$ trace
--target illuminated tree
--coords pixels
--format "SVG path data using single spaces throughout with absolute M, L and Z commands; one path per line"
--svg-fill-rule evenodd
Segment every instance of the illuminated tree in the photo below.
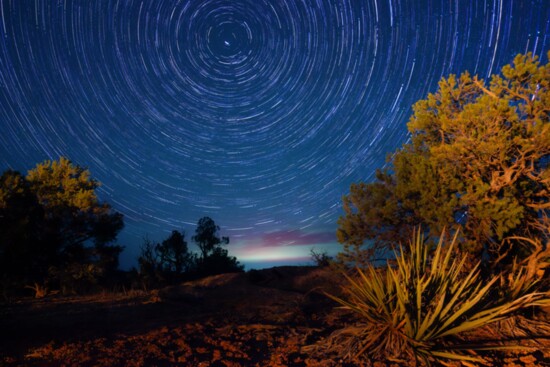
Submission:
M 27 179 L 40 204 L 45 210 L 45 220 L 49 222 L 49 229 L 52 235 L 62 248 L 77 246 L 91 239 L 95 244 L 101 245 L 113 241 L 123 226 L 122 215 L 112 210 L 110 205 L 106 203 L 100 203 L 94 191 L 101 185 L 95 180 L 91 179 L 89 171 L 79 166 L 73 164 L 67 159 L 62 157 L 59 161 L 47 161 L 38 165 L 28 172 Z
M 345 215 L 339 219 L 338 239 L 344 246 L 344 258 L 356 258 L 366 254 L 363 247 L 365 240 L 371 240 L 379 249 L 410 237 L 414 226 L 422 225 L 431 235 L 436 236 L 445 228 L 451 232 L 462 226 L 462 248 L 478 256 L 484 253 L 494 262 L 521 255 L 522 248 L 513 248 L 507 239 L 512 236 L 532 236 L 547 242 L 550 232 L 550 122 L 550 64 L 541 65 L 531 54 L 517 56 L 512 65 L 504 66 L 501 76 L 493 75 L 489 83 L 465 73 L 458 78 L 453 75 L 440 81 L 438 91 L 413 105 L 413 114 L 408 124 L 411 140 L 391 157 L 391 170 L 378 173 L 375 183 L 352 185 L 350 194 L 343 198 Z
M 123 247 L 108 245 L 123 227 L 122 215 L 112 210 L 109 204 L 99 202 L 95 192 L 100 183 L 90 178 L 89 171 L 72 163 L 64 157 L 58 161 L 49 161 L 39 164 L 24 177 L 17 172 L 7 171 L 3 174 L 0 183 L 0 260 L 3 278 L 15 282 L 44 281 L 47 274 L 55 277 L 58 282 L 63 283 L 77 279 L 95 279 L 118 268 L 118 257 Z

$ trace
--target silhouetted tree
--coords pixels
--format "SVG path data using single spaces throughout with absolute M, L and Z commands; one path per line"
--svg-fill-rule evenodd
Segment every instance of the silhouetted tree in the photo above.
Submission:
M 172 273 L 176 275 L 180 275 L 191 270 L 193 265 L 193 261 L 194 257 L 189 253 L 187 244 L 184 233 L 174 230 L 168 238 L 159 245 L 156 245 L 156 251 L 158 252 L 161 266 L 165 272 Z
M 198 222 L 196 229 L 195 234 L 192 238 L 199 248 L 201 252 L 201 256 L 198 262 L 198 271 L 204 275 L 210 275 L 223 273 L 227 272 L 242 271 L 244 267 L 240 265 L 236 258 L 228 255 L 228 251 L 220 246 L 229 244 L 229 237 L 218 237 L 219 228 L 211 218 L 207 217 L 203 217 Z
M 219 228 L 211 218 L 207 217 L 203 217 L 198 221 L 196 229 L 195 234 L 192 238 L 199 248 L 201 252 L 201 257 L 204 259 L 208 257 L 214 250 L 214 249 L 220 245 L 225 245 L 229 243 L 229 237 L 218 237 Z
M 172 283 L 180 280 L 190 275 L 191 272 L 195 270 L 196 256 L 188 251 L 188 247 L 184 234 L 178 231 L 174 230 L 169 237 L 160 243 L 155 244 L 147 238 L 144 241 L 138 261 L 140 269 L 139 272 L 143 282 L 148 287 L 152 287 L 160 285 L 164 283 Z
M 240 264 L 236 257 L 228 255 L 228 250 L 221 247 L 215 247 L 213 251 L 204 259 L 199 263 L 199 274 L 204 276 L 207 275 L 212 275 L 235 272 L 240 272 L 244 270 L 244 266 Z
M 124 249 L 124 246 L 114 245 L 97 244 L 91 248 L 90 248 L 93 261 L 102 271 L 99 284 L 103 286 L 112 286 L 112 283 L 117 281 L 116 278 L 120 277 L 119 260 L 120 255 Z
M 43 218 L 44 210 L 31 190 L 29 182 L 18 172 L 7 170 L 0 178 L 0 271 L 3 289 L 22 285 L 17 283 L 28 283 L 43 279 L 47 274 L 47 268 L 43 265 L 50 263 L 55 258 L 56 252 L 55 248 L 44 246 L 42 235 L 44 228 Z
M 139 270 L 139 276 L 143 284 L 146 288 L 155 286 L 162 282 L 163 282 L 162 267 L 159 254 L 157 249 L 159 245 L 153 243 L 146 237 L 141 247 L 141 252 L 138 258 Z
M 329 256 L 327 251 L 325 250 L 318 252 L 313 248 L 310 251 L 311 258 L 318 267 L 326 267 L 330 266 L 330 265 L 333 260 L 334 259 L 330 256 Z

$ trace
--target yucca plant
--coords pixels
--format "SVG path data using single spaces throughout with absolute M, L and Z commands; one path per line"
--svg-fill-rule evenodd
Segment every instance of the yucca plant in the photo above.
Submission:
M 509 293 L 511 297 L 516 297 L 521 294 L 525 294 L 533 289 L 540 288 L 541 281 L 543 281 L 546 270 L 550 268 L 550 242 L 545 247 L 539 240 L 520 237 L 508 237 L 507 241 L 515 240 L 519 243 L 527 247 L 530 255 L 519 261 L 514 260 L 508 273 L 501 280 L 504 290 Z M 548 283 L 541 286 L 548 291 Z M 541 300 L 545 306 L 547 302 Z
M 456 360 L 464 362 L 481 362 L 482 358 L 470 351 L 474 350 L 511 348 L 511 345 L 483 345 L 461 344 L 459 334 L 477 329 L 504 319 L 520 308 L 548 303 L 550 296 L 546 293 L 534 292 L 527 286 L 524 292 L 498 292 L 498 283 L 502 276 L 496 276 L 484 281 L 480 278 L 479 263 L 472 268 L 466 268 L 467 256 L 458 252 L 457 233 L 450 243 L 445 245 L 442 235 L 432 255 L 419 229 L 410 244 L 408 253 L 402 247 L 395 255 L 395 264 L 382 269 L 370 267 L 365 270 L 357 269 L 358 276 L 354 277 L 344 274 L 347 280 L 345 297 L 328 296 L 343 306 L 357 313 L 364 322 L 360 327 L 356 326 L 339 334 L 340 339 L 344 337 L 353 338 L 353 358 L 365 354 L 389 360 L 415 359 L 428 364 L 435 361 Z

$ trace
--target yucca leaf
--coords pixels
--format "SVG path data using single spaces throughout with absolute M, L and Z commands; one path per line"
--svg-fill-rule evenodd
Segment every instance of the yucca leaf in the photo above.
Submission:
M 550 292 L 543 293 L 527 292 L 533 287 L 527 283 L 528 274 L 526 270 L 515 265 L 508 278 L 496 275 L 485 282 L 480 281 L 479 263 L 467 271 L 463 270 L 468 259 L 465 255 L 453 256 L 457 251 L 457 232 L 446 248 L 441 237 L 431 259 L 428 258 L 428 246 L 424 243 L 423 234 L 419 231 L 415 232 L 408 254 L 401 246 L 394 252 L 396 260 L 394 268 L 388 263 L 385 273 L 370 266 L 364 271 L 357 269 L 357 278 L 346 275 L 348 296 L 344 299 L 329 295 L 332 300 L 362 316 L 372 329 L 362 334 L 365 338 L 360 348 L 360 353 L 379 354 L 394 356 L 413 351 L 416 357 L 428 361 L 458 360 L 467 365 L 484 361 L 481 357 L 465 354 L 477 350 L 514 349 L 509 345 L 490 345 L 476 346 L 460 344 L 442 346 L 440 339 L 476 329 L 507 318 L 512 312 L 524 307 L 538 305 L 550 305 Z M 508 285 L 511 290 L 490 299 L 491 289 L 500 281 L 500 286 Z
M 428 329 L 434 325 L 436 325 L 436 320 L 439 320 L 441 317 L 441 311 L 446 300 L 444 292 L 440 298 L 435 309 L 432 313 L 431 317 L 426 316 L 421 326 L 418 330 L 415 336 L 415 340 L 424 340 L 425 337 L 430 337 L 432 333 L 427 333 Z
M 463 280 L 459 283 L 452 279 L 459 286 L 451 293 L 455 293 L 454 294 L 449 301 L 446 307 L 442 311 L 442 315 L 447 315 L 452 309 L 454 314 L 454 308 L 457 303 L 461 302 L 461 300 L 472 292 L 468 291 L 467 288 L 470 288 L 477 278 L 478 277 L 477 268 L 479 264 L 477 264 Z M 491 284 L 497 280 L 494 280 Z M 477 288 L 479 287 L 479 283 Z
M 426 352 L 427 355 L 454 360 L 461 361 L 467 361 L 472 362 L 483 363 L 484 361 L 485 360 L 480 357 L 470 356 L 468 356 L 461 354 L 449 352 L 431 350 Z
M 433 260 L 432 261 L 432 267 L 435 271 L 439 265 L 440 261 L 441 252 L 443 247 L 443 242 L 441 237 L 436 247 L 436 249 L 433 256 L 434 256 Z

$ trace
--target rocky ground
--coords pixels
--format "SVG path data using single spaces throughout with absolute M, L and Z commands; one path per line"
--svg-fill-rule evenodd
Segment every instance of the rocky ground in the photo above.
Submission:
M 333 308 L 335 304 L 320 293 L 321 287 L 330 292 L 337 292 L 338 288 L 333 276 L 328 270 L 311 267 L 280 267 L 245 273 L 220 275 L 156 291 L 71 298 L 54 298 L 39 300 L 25 300 L 0 306 L 0 365 L 11 366 L 274 366 L 405 366 L 414 363 L 377 361 L 351 362 L 323 352 L 323 346 L 332 333 L 356 321 L 346 311 Z M 512 353 L 485 354 L 489 366 L 550 366 L 550 339 L 524 342 L 531 347 Z M 521 319 L 512 327 L 521 330 Z

